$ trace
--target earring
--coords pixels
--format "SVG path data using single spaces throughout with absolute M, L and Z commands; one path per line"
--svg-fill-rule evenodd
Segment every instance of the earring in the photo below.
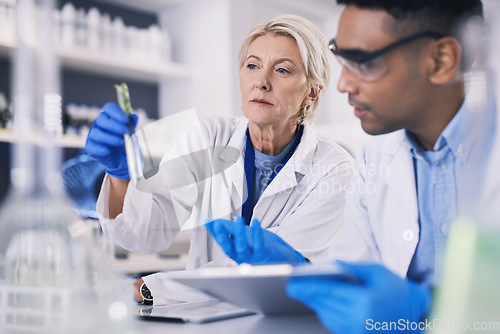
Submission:
M 298 115 L 297 123 L 300 125 L 302 125 L 305 121 L 307 114 L 308 108 L 310 107 L 302 107 L 299 112 Z

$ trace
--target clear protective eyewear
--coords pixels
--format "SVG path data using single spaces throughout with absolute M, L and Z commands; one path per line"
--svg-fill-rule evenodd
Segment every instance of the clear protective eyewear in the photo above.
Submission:
M 387 64 L 382 56 L 396 48 L 421 38 L 428 37 L 436 39 L 439 39 L 446 36 L 440 33 L 432 31 L 424 31 L 396 41 L 380 49 L 370 52 L 357 49 L 340 49 L 337 47 L 335 39 L 331 39 L 329 43 L 329 48 L 343 67 L 354 73 L 363 80 L 369 82 L 377 80 L 387 72 Z

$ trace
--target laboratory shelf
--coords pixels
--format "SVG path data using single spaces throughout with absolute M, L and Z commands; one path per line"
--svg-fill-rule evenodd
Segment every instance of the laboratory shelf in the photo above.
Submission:
M 190 74 L 188 70 L 181 64 L 125 55 L 121 56 L 119 55 L 105 54 L 81 48 L 73 48 L 59 47 L 57 52 L 62 66 L 66 68 L 84 72 L 97 74 L 101 76 L 119 77 L 120 78 L 152 83 L 157 83 L 164 79 L 176 79 L 187 78 Z M 14 52 L 15 44 L 12 38 L 8 38 L 4 37 L 0 37 L 0 54 L 9 56 Z
M 181 65 L 171 62 L 164 62 L 152 60 L 145 58 L 138 58 L 116 55 L 105 55 L 95 52 L 74 48 L 59 48 L 58 52 L 61 62 L 64 67 L 102 75 L 106 75 L 139 81 L 152 82 L 158 82 L 163 79 L 168 78 L 184 78 L 189 76 L 189 71 Z
M 86 136 L 76 135 L 72 135 L 66 134 L 68 135 L 62 135 L 56 139 L 56 142 L 59 147 L 70 148 L 84 148 L 86 140 Z M 12 143 L 16 142 L 14 135 L 10 129 L 0 129 L 0 142 Z M 34 143 L 41 146 L 43 145 L 43 140 L 41 135 L 32 135 L 31 140 Z

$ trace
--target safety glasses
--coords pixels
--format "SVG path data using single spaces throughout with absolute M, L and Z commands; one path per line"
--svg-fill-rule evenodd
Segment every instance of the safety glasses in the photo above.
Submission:
M 401 46 L 412 42 L 418 39 L 430 37 L 430 38 L 439 39 L 446 36 L 440 33 L 431 31 L 425 31 L 410 36 L 394 42 L 380 49 L 370 52 L 357 49 L 338 49 L 336 44 L 335 39 L 330 40 L 329 47 L 342 66 L 358 76 L 361 79 L 368 82 L 377 80 L 387 72 L 387 65 L 383 57 L 387 53 Z

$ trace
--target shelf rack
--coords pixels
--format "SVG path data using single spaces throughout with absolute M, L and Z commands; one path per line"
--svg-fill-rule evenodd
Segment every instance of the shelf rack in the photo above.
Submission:
M 164 61 L 152 60 L 146 58 L 132 57 L 104 54 L 89 50 L 77 47 L 71 48 L 59 47 L 57 52 L 62 66 L 68 68 L 79 71 L 91 72 L 96 74 L 127 79 L 132 79 L 136 81 L 141 81 L 153 83 L 157 83 L 164 79 L 172 78 L 175 79 L 189 77 L 190 73 L 183 65 L 177 63 Z M 0 38 L 0 55 L 9 56 L 13 54 L 15 47 L 15 43 L 12 38 L 7 38 L 4 36 Z

